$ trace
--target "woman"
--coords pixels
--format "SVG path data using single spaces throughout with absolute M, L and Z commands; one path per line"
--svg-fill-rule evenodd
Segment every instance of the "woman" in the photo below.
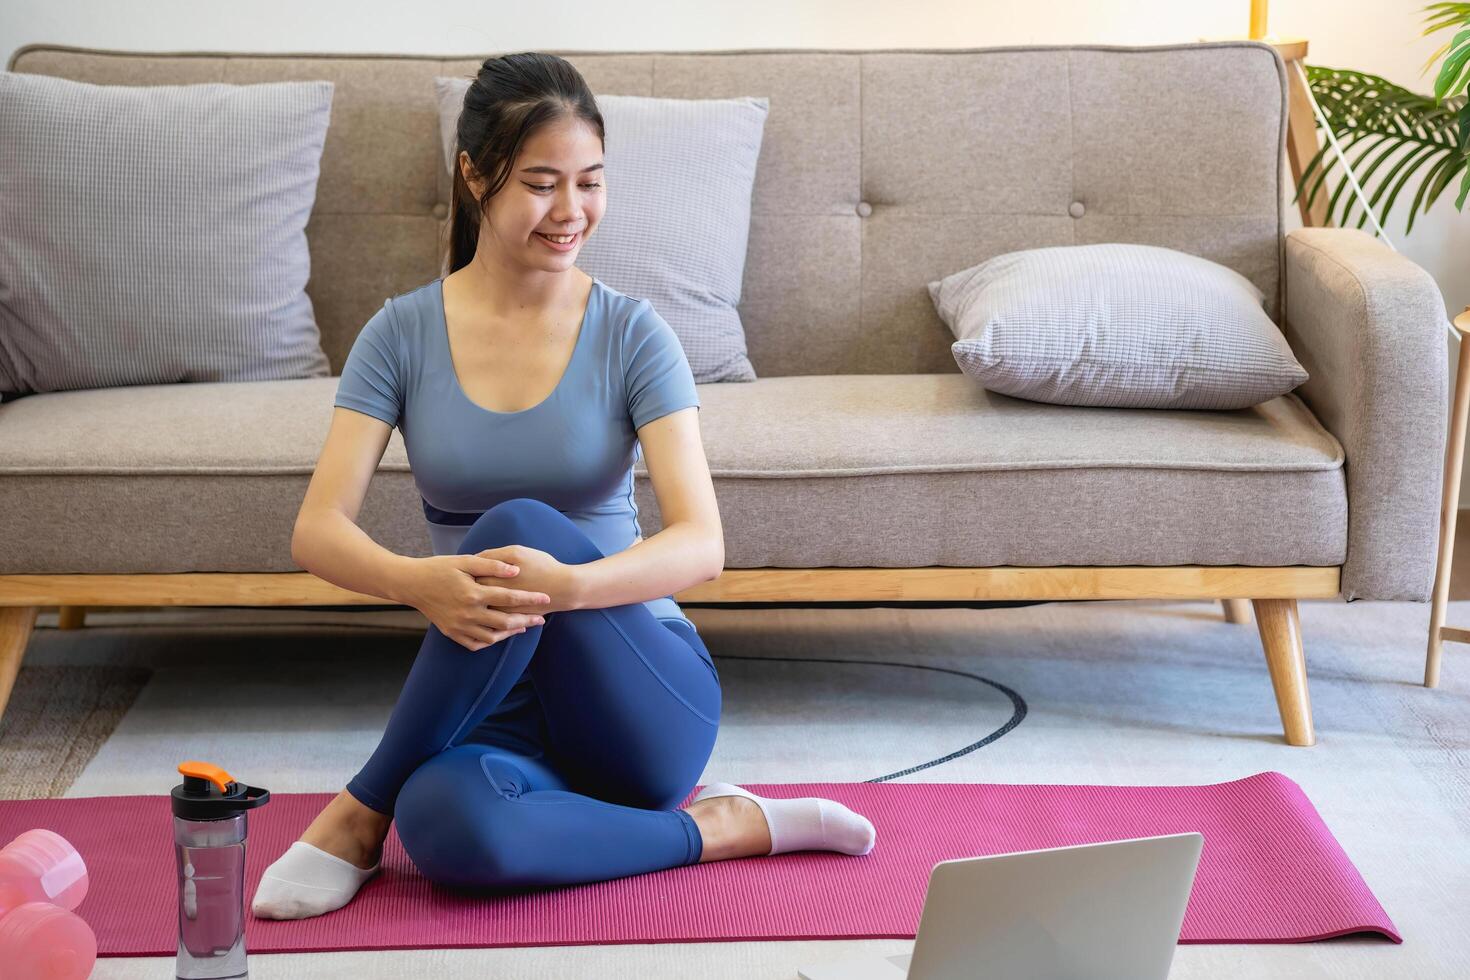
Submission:
M 293 559 L 329 582 L 414 606 L 431 622 L 378 747 L 368 762 L 264 876 L 251 907 L 260 918 L 302 918 L 338 909 L 377 871 L 390 822 L 420 872 L 442 885 L 523 887 L 595 881 L 715 860 L 814 848 L 866 855 L 876 839 L 872 823 L 836 801 L 816 798 L 765 799 L 727 783 L 712 783 L 680 810 L 710 756 L 721 710 L 720 682 L 708 650 L 671 594 L 721 574 L 724 536 L 697 422 L 700 401 L 678 337 L 646 301 L 629 298 L 575 268 L 576 255 L 605 210 L 603 120 L 584 78 L 561 57 L 526 52 L 487 59 L 467 93 L 458 125 L 448 276 L 390 300 L 362 329 L 343 368 L 333 420 L 293 534 Z M 375 544 L 354 522 L 394 425 L 401 426 L 436 554 L 423 558 L 401 557 Z M 646 542 L 639 537 L 631 468 L 642 445 L 664 528 Z

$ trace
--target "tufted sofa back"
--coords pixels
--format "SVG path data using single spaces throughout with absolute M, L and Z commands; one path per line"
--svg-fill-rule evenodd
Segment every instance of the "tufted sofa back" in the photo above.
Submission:
M 1054 46 L 927 50 L 756 50 L 677 52 L 563 52 L 597 93 L 683 98 L 769 97 L 770 107 L 755 185 L 740 313 L 758 375 L 955 372 L 948 331 L 933 309 L 925 283 L 1021 247 L 1134 241 L 1180 249 L 1233 267 L 1264 290 L 1268 314 L 1281 323 L 1283 157 L 1287 88 L 1281 57 L 1265 42 L 1229 41 L 1142 47 Z M 437 75 L 472 76 L 481 59 L 416 56 L 157 54 L 30 46 L 14 55 L 10 69 L 104 84 L 160 84 L 328 79 L 337 85 L 318 194 L 308 229 L 313 263 L 309 291 L 335 375 L 361 326 L 386 298 L 437 277 L 449 186 L 439 146 L 433 79 Z

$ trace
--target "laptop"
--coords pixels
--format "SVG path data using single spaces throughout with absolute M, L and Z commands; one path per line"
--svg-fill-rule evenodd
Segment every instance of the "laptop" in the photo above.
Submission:
M 912 953 L 884 957 L 872 954 L 803 967 L 798 972 L 802 980 L 980 980 L 1032 978 L 1052 980 L 1162 980 L 1168 976 L 1203 844 L 1201 833 L 1185 833 L 940 861 L 933 866 Z

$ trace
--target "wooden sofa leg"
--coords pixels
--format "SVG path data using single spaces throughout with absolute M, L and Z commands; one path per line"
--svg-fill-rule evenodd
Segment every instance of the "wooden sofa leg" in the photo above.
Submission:
M 36 620 L 39 607 L 0 607 L 0 716 L 2 716 L 11 693 Z
M 1249 606 L 1249 600 L 1243 599 L 1221 599 L 1225 621 L 1234 624 L 1242 624 L 1251 622 L 1251 614 Z
M 1305 658 L 1296 599 L 1254 599 L 1252 603 L 1287 742 L 1294 746 L 1312 746 L 1315 740 L 1307 682 Z
M 73 630 L 83 628 L 85 624 L 86 606 L 72 606 L 64 605 L 59 607 L 58 620 L 58 628 L 62 630 Z

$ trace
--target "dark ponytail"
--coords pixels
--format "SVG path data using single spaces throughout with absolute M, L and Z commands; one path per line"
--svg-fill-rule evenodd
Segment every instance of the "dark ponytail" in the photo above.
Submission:
M 604 123 L 593 94 L 580 73 L 566 59 L 550 54 L 529 52 L 508 54 L 486 59 L 467 91 L 456 128 L 446 272 L 454 272 L 471 262 L 478 242 L 480 222 L 490 198 L 499 191 L 509 177 L 523 143 L 540 127 L 566 115 L 590 123 L 601 141 L 605 141 Z M 476 174 L 487 179 L 485 195 L 478 202 L 461 174 L 458 159 L 460 150 L 468 154 Z

